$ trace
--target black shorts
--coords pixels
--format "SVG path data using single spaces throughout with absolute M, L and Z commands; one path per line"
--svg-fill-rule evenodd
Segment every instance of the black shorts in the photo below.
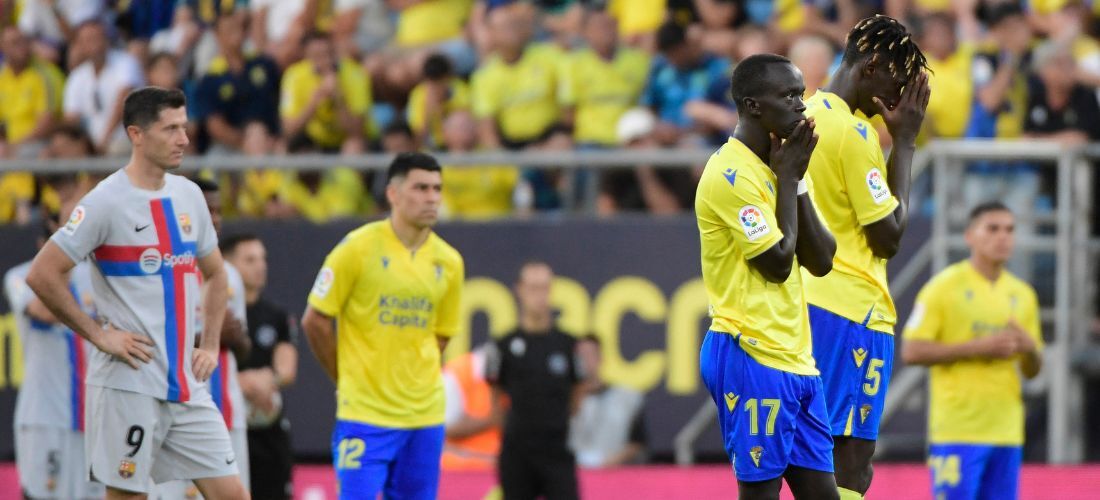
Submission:
M 574 454 L 563 446 L 535 446 L 503 443 L 498 466 L 500 482 L 505 500 L 532 500 L 541 496 L 549 500 L 573 500 L 579 497 Z

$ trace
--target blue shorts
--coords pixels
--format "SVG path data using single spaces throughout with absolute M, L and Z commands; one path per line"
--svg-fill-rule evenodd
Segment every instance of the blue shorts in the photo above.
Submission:
M 379 427 L 364 423 L 338 420 L 333 433 L 332 448 L 339 495 L 340 499 L 375 499 L 380 491 L 387 498 L 418 499 L 434 499 L 437 495 L 441 456 L 444 438 L 444 429 L 443 425 L 414 429 L 399 429 Z
M 1003 446 L 964 444 L 931 444 L 929 452 L 929 465 L 932 476 L 933 498 L 940 500 L 1012 500 L 1018 498 L 1018 487 L 1022 458 L 1022 448 L 1018 446 Z
M 894 339 L 893 335 L 869 329 L 865 326 L 823 309 L 810 305 L 808 309 L 813 341 L 813 353 L 823 382 L 832 436 L 849 436 L 876 441 L 894 361 Z
M 794 374 L 761 365 L 739 346 L 739 336 L 708 330 L 702 345 L 700 355 L 700 367 L 703 380 L 719 410 L 719 422 L 726 452 L 730 458 L 738 480 L 748 482 L 771 480 L 782 476 L 789 466 L 833 473 L 832 441 L 827 424 L 827 415 L 820 377 Z

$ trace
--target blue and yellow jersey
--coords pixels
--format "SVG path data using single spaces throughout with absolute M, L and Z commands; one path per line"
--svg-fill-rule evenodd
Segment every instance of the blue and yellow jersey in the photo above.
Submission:
M 708 160 L 697 189 L 695 206 L 701 242 L 702 273 L 710 306 L 711 330 L 742 335 L 741 346 L 760 364 L 791 373 L 806 375 L 818 375 L 812 354 L 810 330 L 801 274 L 794 270 L 783 284 L 768 282 L 749 262 L 784 238 L 776 218 L 776 174 L 746 146 L 733 137 Z M 792 269 L 799 266 L 796 257 Z
M 564 66 L 559 88 L 558 98 L 563 106 L 575 107 L 574 138 L 577 143 L 591 143 L 611 146 L 619 144 L 616 127 L 619 119 L 627 110 L 636 105 L 645 87 L 651 59 L 645 52 L 622 46 L 615 54 L 611 61 L 605 60 L 591 49 L 585 49 L 572 54 Z
M 1040 350 L 1043 346 L 1037 297 L 1032 287 L 1005 270 L 993 283 L 976 271 L 969 261 L 962 261 L 944 269 L 922 288 L 904 331 L 905 338 L 948 344 L 960 344 L 1000 332 L 1013 320 L 1033 338 Z M 930 370 L 929 440 L 932 444 L 963 443 L 1015 446 L 1023 445 L 1024 436 L 1024 406 L 1022 400 L 1018 359 L 971 359 L 933 366 Z
M 309 296 L 308 304 L 319 312 L 336 318 L 338 375 L 337 418 L 392 428 L 415 428 L 443 424 L 445 403 L 438 336 L 450 337 L 458 330 L 461 291 L 464 281 L 464 263 L 459 253 L 434 233 L 413 253 L 396 237 L 389 218 L 365 225 L 351 232 L 328 255 Z
M 886 259 L 876 257 L 870 249 L 863 227 L 889 216 L 899 204 L 887 184 L 887 171 L 877 132 L 868 122 L 854 116 L 845 101 L 835 94 L 819 91 L 806 102 L 806 116 L 814 118 L 819 141 L 811 157 L 807 175 L 816 188 L 811 193 L 813 202 L 836 241 L 837 247 L 832 271 L 824 277 L 815 277 L 803 271 L 807 302 L 875 330 L 892 334 L 896 318 L 896 310 L 887 285 Z

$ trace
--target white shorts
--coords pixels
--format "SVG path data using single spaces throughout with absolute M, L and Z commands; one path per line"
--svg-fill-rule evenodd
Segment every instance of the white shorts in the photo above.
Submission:
M 150 490 L 149 500 L 196 500 L 204 498 L 191 481 L 183 480 L 176 480 L 157 484 Z M 242 428 L 229 431 L 234 451 L 238 459 L 237 463 L 240 471 L 241 480 L 246 490 L 250 490 L 249 475 L 249 465 L 247 435 L 247 430 Z
M 212 401 L 177 403 L 168 402 L 146 395 L 133 392 L 87 385 L 85 451 L 91 478 L 113 488 L 134 492 L 148 493 L 153 482 L 160 483 L 178 479 L 198 479 L 238 475 L 237 461 L 223 418 Z
M 96 499 L 105 497 L 104 485 L 88 481 L 84 452 L 84 437 L 81 432 L 68 429 L 40 426 L 20 426 L 16 429 L 15 438 L 16 463 L 22 492 L 31 498 Z

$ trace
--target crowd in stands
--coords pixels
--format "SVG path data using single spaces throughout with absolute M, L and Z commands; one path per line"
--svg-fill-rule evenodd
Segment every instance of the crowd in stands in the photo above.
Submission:
M 114 157 L 123 165 L 130 147 L 121 123 L 122 100 L 129 91 L 146 84 L 182 88 L 187 95 L 192 155 L 245 155 L 429 151 L 550 150 L 629 148 L 712 148 L 723 143 L 738 119 L 728 93 L 730 69 L 741 59 L 761 51 L 787 54 L 802 68 L 809 93 L 826 84 L 849 28 L 868 14 L 884 13 L 902 20 L 915 34 L 932 67 L 932 94 L 924 138 L 1037 138 L 1076 144 L 1100 138 L 1100 114 L 1096 88 L 1100 83 L 1100 3 L 1069 0 L 340 0 L 21 0 L 0 2 L 0 157 L 8 159 Z M 635 165 L 596 174 L 508 165 L 486 165 L 467 169 L 445 169 L 444 212 L 450 218 L 494 218 L 520 212 L 561 210 L 593 187 L 598 214 L 643 210 L 659 214 L 690 211 L 698 168 L 669 169 Z M 302 217 L 314 222 L 375 214 L 384 208 L 377 176 L 344 165 L 317 171 L 255 170 L 237 174 L 216 173 L 224 185 L 227 217 Z M 27 223 L 75 202 L 97 179 L 87 175 L 37 175 L 25 172 L 0 176 L 0 223 Z M 1003 170 L 975 165 L 970 176 L 985 185 L 1003 178 Z M 1004 196 L 1035 196 L 1030 187 L 1017 176 L 1004 183 Z M 1039 177 L 1031 166 L 1019 166 L 1019 175 Z

